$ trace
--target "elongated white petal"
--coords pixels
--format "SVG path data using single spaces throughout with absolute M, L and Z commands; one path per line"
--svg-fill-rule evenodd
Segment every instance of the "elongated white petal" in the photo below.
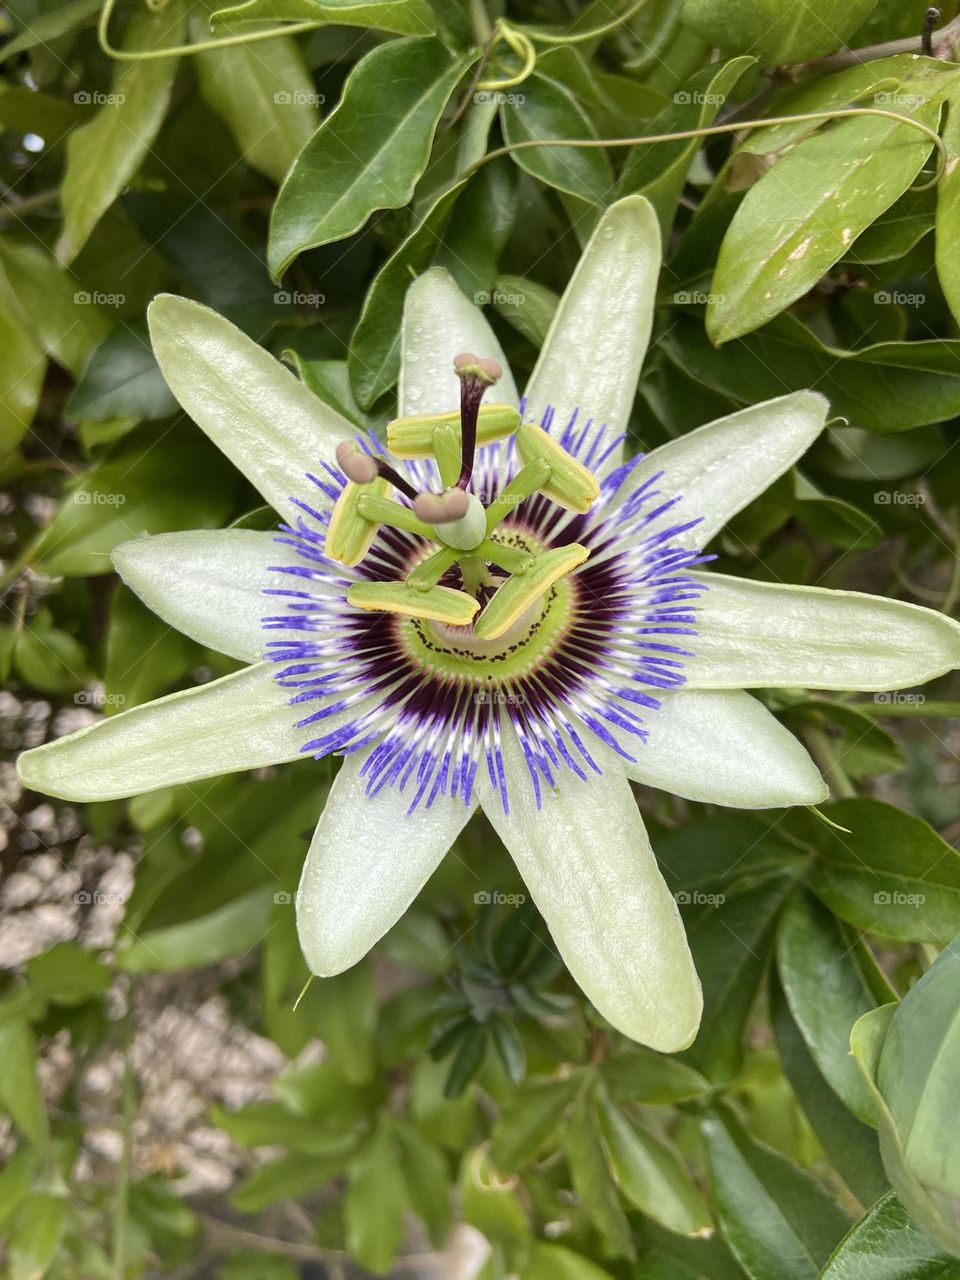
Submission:
M 306 735 L 295 727 L 296 713 L 286 703 L 284 691 L 275 683 L 270 665 L 261 663 L 195 689 L 178 692 L 103 720 L 52 743 L 21 754 L 17 763 L 21 779 L 26 787 L 69 800 L 88 801 L 118 798 L 227 773 L 295 759 Z
M 636 1040 L 666 1053 L 687 1047 L 696 1035 L 702 1010 L 701 991 L 676 904 L 663 879 L 627 781 L 616 755 L 601 747 L 595 756 L 604 773 L 585 782 L 566 772 L 555 791 L 546 791 L 539 809 L 512 729 L 503 734 L 510 803 L 510 815 L 505 815 L 497 797 L 484 790 L 483 809 L 513 857 L 570 972 L 595 1006 L 618 1030 Z
M 333 463 L 336 445 L 357 431 L 347 420 L 313 394 L 288 369 L 227 320 L 201 304 L 173 295 L 161 295 L 148 307 L 151 340 L 164 377 L 182 407 L 274 507 L 290 519 L 298 514 L 289 497 L 298 496 L 319 507 L 332 505 L 325 495 L 305 478 L 308 473 L 323 475 L 323 462 Z
M 460 801 L 443 795 L 429 808 L 420 805 L 411 815 L 406 814 L 413 791 L 390 786 L 369 797 L 361 771 L 364 757 L 348 756 L 335 779 L 307 855 L 297 895 L 297 923 L 301 946 L 311 972 L 325 977 L 338 973 L 357 963 L 410 906 L 473 812 Z
M 679 545 L 704 547 L 731 517 L 753 500 L 803 455 L 825 426 L 829 402 L 816 392 L 802 391 L 757 404 L 707 424 L 654 450 L 633 469 L 620 494 L 623 499 L 657 472 L 665 472 L 655 487 L 666 496 L 682 495 L 682 499 L 659 522 L 680 523 L 701 516 L 700 523 L 676 539 Z
M 271 633 L 263 630 L 262 618 L 284 612 L 284 597 L 264 592 L 302 590 L 305 584 L 313 596 L 331 594 L 337 589 L 325 578 L 305 580 L 282 569 L 298 561 L 294 551 L 277 542 L 274 533 L 249 530 L 223 530 L 163 534 L 121 544 L 112 554 L 113 562 L 124 582 L 165 622 L 202 644 L 250 663 L 262 658 Z
M 563 426 L 578 409 L 580 422 L 592 418 L 597 428 L 606 424 L 608 442 L 626 429 L 651 331 L 657 282 L 661 261 L 661 239 L 657 217 L 646 198 L 636 195 L 624 198 L 608 208 L 600 219 L 566 288 L 525 393 L 529 415 L 538 421 L 549 404 L 555 408 L 557 424 Z M 603 464 L 601 475 L 619 464 L 624 453 L 620 445 Z
M 503 378 L 486 394 L 485 403 L 518 404 L 518 397 L 514 381 L 501 347 L 482 311 L 463 294 L 447 271 L 441 268 L 432 268 L 416 279 L 407 290 L 402 324 L 401 369 L 399 383 L 399 413 L 403 416 L 445 412 L 457 409 L 460 403 L 460 383 L 453 370 L 453 357 L 464 351 L 498 360 L 503 368 Z
M 608 725 L 625 751 L 636 757 L 636 765 L 623 760 L 624 769 L 632 780 L 696 801 L 740 808 L 761 808 L 816 804 L 828 798 L 828 789 L 803 746 L 758 700 L 741 691 L 702 691 L 682 689 L 662 696 L 662 707 L 644 717 L 650 735 L 645 743 Z
M 960 665 L 960 624 L 944 615 L 916 605 L 855 592 L 757 582 L 718 574 L 697 575 L 709 586 L 697 605 L 697 636 L 690 646 L 696 655 L 685 667 L 689 685 L 696 688 L 801 687 L 866 691 L 895 690 L 921 684 Z

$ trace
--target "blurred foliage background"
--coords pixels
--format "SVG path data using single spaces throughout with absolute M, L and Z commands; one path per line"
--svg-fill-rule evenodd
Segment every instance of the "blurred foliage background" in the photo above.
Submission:
M 739 406 L 809 385 L 829 395 L 836 418 L 814 450 L 717 540 L 720 566 L 759 579 L 856 587 L 957 612 L 960 383 L 960 79 L 953 5 L 926 24 L 937 60 L 918 59 L 927 6 L 910 0 L 775 4 L 770 0 L 649 0 L 644 4 L 383 0 L 129 1 L 101 13 L 100 0 L 7 0 L 0 53 L 0 466 L 3 482 L 0 732 L 9 753 L 232 667 L 169 629 L 111 575 L 110 552 L 121 540 L 169 530 L 272 523 L 252 489 L 175 405 L 145 340 L 144 306 L 165 288 L 206 302 L 241 325 L 358 425 L 378 425 L 392 414 L 403 291 L 412 275 L 440 263 L 492 318 L 517 375 L 526 374 L 597 212 L 619 195 L 643 190 L 659 212 L 667 249 L 655 335 L 630 428 L 635 448 L 647 449 Z M 797 690 L 767 700 L 814 753 L 832 784 L 831 826 L 807 812 L 731 813 L 645 791 L 639 801 L 685 918 L 707 998 L 703 1029 L 691 1050 L 672 1058 L 639 1049 L 608 1030 L 574 989 L 499 842 L 476 820 L 405 918 L 360 967 L 307 990 L 291 905 L 300 865 L 332 775 L 315 762 L 79 808 L 24 793 L 5 762 L 0 932 L 0 1233 L 9 1277 L 271 1280 L 392 1274 L 460 1280 L 843 1280 L 857 1276 L 957 1280 L 960 1173 L 949 1155 L 960 1066 L 953 939 L 960 930 L 960 772 L 956 682 L 856 698 Z M 929 1053 L 901 1068 L 914 1093 L 908 1117 L 871 1077 L 868 1037 L 851 1058 L 850 1030 L 863 1014 L 893 1003 L 911 1042 Z M 946 171 L 910 124 L 875 117 L 619 147 L 616 140 L 844 107 L 869 104 L 943 128 Z M 811 253 L 784 256 L 770 237 L 780 207 L 809 228 Z M 506 142 L 596 137 L 609 147 L 519 150 L 479 163 Z M 101 18 L 114 48 L 136 52 L 229 41 L 164 57 L 109 57 L 96 31 Z M 390 100 L 398 67 L 418 89 L 413 114 Z M 861 181 L 841 206 L 833 197 L 854 167 Z

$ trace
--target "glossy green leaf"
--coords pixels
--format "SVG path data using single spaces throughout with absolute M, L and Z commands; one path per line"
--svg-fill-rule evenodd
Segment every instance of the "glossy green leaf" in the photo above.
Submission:
M 177 403 L 164 380 L 151 347 L 145 323 L 133 325 L 123 324 L 113 329 L 92 354 L 67 404 L 66 412 L 75 420 L 101 422 L 120 417 L 147 420 L 169 417 L 177 410 Z
M 945 298 L 956 320 L 960 315 L 960 263 L 955 248 L 960 236 L 960 97 L 954 95 L 949 102 L 946 122 L 943 132 L 943 140 L 948 159 L 945 172 L 937 187 L 936 224 L 936 266 L 938 279 Z
M 344 1206 L 344 1220 L 347 1246 L 352 1256 L 363 1266 L 379 1275 L 387 1273 L 403 1239 L 403 1214 L 406 1202 L 403 1190 L 403 1177 L 392 1135 L 386 1125 L 381 1125 L 368 1147 L 350 1167 L 350 1180 Z
M 47 354 L 75 376 L 79 375 L 90 353 L 106 334 L 111 325 L 98 300 L 98 296 L 82 288 L 78 280 L 41 249 L 34 245 L 5 238 L 0 242 L 0 266 L 28 321 L 28 331 Z M 102 294 L 102 301 L 109 306 L 110 295 Z
M 960 854 L 921 819 L 898 807 L 870 797 L 836 802 L 827 810 L 832 820 L 848 830 L 840 831 L 817 824 L 818 830 L 808 829 L 809 837 L 819 851 L 810 885 L 834 913 L 860 929 L 902 941 L 921 941 L 943 946 L 960 932 Z
M 507 143 L 512 144 L 534 140 L 574 138 L 585 139 L 596 136 L 588 118 L 565 85 L 534 72 L 513 95 L 506 91 L 501 109 L 502 128 Z M 557 147 L 526 147 L 512 153 L 514 160 L 522 169 L 551 186 L 597 205 L 608 204 L 613 192 L 614 174 L 605 152 L 599 149 L 580 149 Z
M 891 1191 L 877 1202 L 841 1242 L 821 1273 L 820 1280 L 906 1280 L 957 1280 L 960 1275 L 960 1262 L 937 1249 L 913 1224 L 903 1206 Z
M 753 1140 L 728 1108 L 713 1110 L 702 1123 L 718 1213 L 725 1238 L 751 1280 L 813 1280 L 851 1224 L 849 1218 L 812 1176 L 767 1146 Z
M 562 1246 L 540 1243 L 536 1247 L 529 1267 L 522 1272 L 522 1280 L 613 1280 L 610 1274 L 585 1257 Z
M 701 322 L 681 319 L 663 339 L 663 348 L 677 364 L 696 379 L 746 405 L 785 392 L 814 386 L 829 398 L 832 411 L 852 425 L 878 432 L 897 432 L 952 419 L 960 410 L 960 340 L 950 339 L 881 342 L 849 352 L 825 345 L 795 317 L 784 315 L 752 335 L 716 349 L 705 336 Z M 890 489 L 877 485 L 886 495 Z
M 61 262 L 70 264 L 82 249 L 96 225 L 144 160 L 159 130 L 167 110 L 177 67 L 176 58 L 152 59 L 119 62 L 111 91 L 100 105 L 91 93 L 87 93 L 88 110 L 95 113 L 89 122 L 71 133 L 67 146 L 67 166 L 62 188 L 63 226 L 55 251 Z M 179 45 L 186 32 L 180 0 L 175 0 L 156 13 L 141 8 L 132 16 L 124 36 L 125 49 L 152 48 L 159 44 Z
M 871 1204 L 885 1193 L 888 1184 L 881 1160 L 876 1133 L 848 1110 L 830 1085 L 813 1058 L 791 1013 L 779 982 L 773 979 L 771 995 L 771 1017 L 779 1056 L 785 1073 L 813 1130 L 832 1164 L 864 1205 Z
M 595 1109 L 589 1096 L 583 1094 L 564 1125 L 562 1143 L 570 1171 L 573 1186 L 587 1214 L 603 1240 L 604 1256 L 630 1258 L 636 1255 L 629 1224 L 619 1202 L 617 1188 L 605 1156 Z
M 710 1085 L 697 1071 L 672 1057 L 638 1047 L 629 1052 L 607 1058 L 602 1065 L 601 1074 L 606 1088 L 613 1101 L 630 1101 L 645 1105 L 664 1105 L 696 1097 L 710 1089 Z
M 377 1006 L 373 975 L 369 964 L 361 963 L 337 976 L 320 980 L 318 996 L 317 1033 L 348 1082 L 361 1083 L 372 1078 L 375 1068 L 373 1040 L 377 1016 Z
M 427 37 L 389 42 L 372 51 L 358 63 L 348 79 L 341 101 L 302 151 L 280 190 L 272 215 L 268 259 L 273 276 L 280 277 L 297 255 L 307 249 L 339 240 L 359 230 L 376 209 L 399 208 L 408 201 L 428 159 L 430 143 L 445 104 L 467 66 L 453 58 L 436 39 Z
M 270 908 L 273 898 L 272 889 L 258 889 L 231 902 L 205 917 L 147 932 L 134 938 L 131 944 L 118 952 L 117 961 L 120 968 L 129 973 L 177 971 L 219 962 L 227 958 L 244 954 L 262 940 L 269 927 Z
M 16 1128 L 32 1143 L 39 1146 L 47 1139 L 47 1118 L 37 1076 L 37 1053 L 34 1035 L 26 1018 L 8 1003 L 0 1006 L 0 1059 L 3 1063 L 3 1069 L 0 1073 L 0 1109 L 11 1118 Z
M 330 0 L 329 4 L 320 0 L 246 0 L 246 2 L 221 9 L 213 14 L 212 21 L 215 26 L 248 22 L 314 21 L 339 25 L 375 28 L 404 35 L 428 35 L 436 30 L 436 16 L 427 0 Z
M 0 459 L 5 458 L 19 443 L 32 424 L 38 406 L 46 368 L 46 360 L 42 349 L 27 329 L 21 306 L 6 280 L 0 279 Z
M 534 1158 L 543 1146 L 559 1130 L 564 1114 L 583 1083 L 575 1077 L 567 1080 L 531 1083 L 522 1087 L 509 1099 L 493 1132 L 491 1156 L 497 1168 L 509 1172 Z
M 822 906 L 807 896 L 797 896 L 786 906 L 777 934 L 777 960 L 778 972 L 790 1010 L 819 1069 L 843 1102 L 865 1123 L 874 1123 L 874 1108 L 849 1049 L 850 1030 L 856 1020 L 876 1004 L 834 919 Z
M 796 10 L 786 9 L 775 0 L 684 0 L 683 21 L 707 41 L 727 50 L 757 54 L 766 65 L 799 62 L 828 54 L 842 46 L 868 16 L 876 4 L 876 0 L 853 0 L 839 12 L 831 0 L 811 0 Z
M 931 141 L 910 126 L 874 116 L 844 120 L 798 144 L 752 187 L 734 217 L 720 250 L 707 309 L 707 332 L 717 344 L 737 338 L 763 325 L 805 293 L 844 253 L 862 231 L 901 196 L 918 173 L 930 151 Z M 932 128 L 938 122 L 939 106 L 927 106 L 914 110 L 915 117 Z
M 407 1197 L 414 1212 L 428 1228 L 432 1242 L 438 1247 L 443 1244 L 451 1221 L 449 1174 L 446 1160 L 439 1147 L 421 1135 L 413 1125 L 395 1121 L 392 1128 Z
M 712 1220 L 706 1204 L 690 1178 L 688 1172 L 671 1150 L 650 1134 L 635 1126 L 621 1109 L 607 1100 L 602 1100 L 599 1109 L 599 1122 L 611 1168 L 622 1193 L 629 1203 L 646 1215 L 677 1233 L 689 1235 L 710 1227 Z

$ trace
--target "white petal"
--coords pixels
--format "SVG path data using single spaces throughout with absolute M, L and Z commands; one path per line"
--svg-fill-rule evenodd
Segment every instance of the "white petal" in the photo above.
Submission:
M 647 199 L 635 194 L 612 204 L 601 217 L 565 290 L 525 393 L 530 416 L 539 421 L 548 404 L 555 407 L 557 424 L 563 426 L 577 409 L 582 422 L 592 417 L 598 428 L 605 424 L 607 442 L 626 430 L 652 325 L 656 288 L 661 262 L 661 240 L 657 217 Z M 606 461 L 600 474 L 620 464 L 622 445 Z
M 295 728 L 296 712 L 287 705 L 284 691 L 274 682 L 272 663 L 253 666 L 198 688 L 182 691 L 108 718 L 50 744 L 22 753 L 17 766 L 25 787 L 75 801 L 106 800 L 297 758 L 308 734 Z
M 697 688 L 798 687 L 868 691 L 910 688 L 960 666 L 960 623 L 940 613 L 916 605 L 855 592 L 757 582 L 716 574 L 697 575 L 709 586 L 697 604 L 697 636 L 689 644 L 696 657 L 686 661 L 688 685 Z
M 689 1046 L 696 1034 L 702 1010 L 701 990 L 675 900 L 663 880 L 629 786 L 615 754 L 603 748 L 595 753 L 602 772 L 585 782 L 566 772 L 555 791 L 545 793 L 539 810 L 512 730 L 503 734 L 511 814 L 505 815 L 498 799 L 485 785 L 483 809 L 514 859 L 570 972 L 597 1009 L 622 1033 L 659 1051 L 674 1052 Z
M 307 855 L 297 895 L 297 923 L 301 946 L 311 972 L 325 977 L 338 973 L 357 963 L 406 911 L 465 825 L 472 811 L 459 800 L 442 795 L 429 809 L 422 805 L 407 815 L 413 789 L 386 786 L 373 797 L 366 794 L 366 778 L 359 776 L 364 757 L 348 756 L 335 780 Z
M 665 496 L 682 495 L 682 501 L 659 521 L 674 523 L 702 517 L 700 524 L 677 538 L 678 545 L 703 548 L 731 517 L 753 500 L 805 453 L 824 427 L 829 403 L 816 392 L 802 391 L 757 404 L 700 427 L 654 450 L 633 469 L 620 494 L 622 500 L 656 472 L 665 472 L 656 488 Z
M 700 691 L 683 689 L 663 695 L 661 707 L 644 718 L 650 734 L 646 743 L 609 725 L 623 749 L 636 758 L 636 765 L 623 760 L 624 769 L 632 780 L 696 801 L 740 808 L 762 808 L 817 804 L 828 798 L 828 789 L 803 746 L 758 700 L 741 691 Z
M 165 379 L 182 407 L 277 511 L 292 519 L 298 514 L 289 497 L 298 496 L 315 506 L 330 507 L 330 500 L 306 479 L 307 473 L 323 475 L 323 462 L 333 462 L 337 443 L 356 434 L 356 428 L 307 389 L 292 372 L 223 317 L 196 302 L 172 295 L 160 295 L 147 309 L 153 347 Z
M 164 534 L 123 543 L 112 552 L 113 562 L 124 582 L 165 622 L 202 644 L 250 663 L 262 658 L 272 633 L 263 631 L 262 618 L 284 612 L 284 598 L 263 593 L 268 590 L 292 591 L 307 589 L 314 595 L 331 594 L 336 590 L 327 581 L 304 580 L 281 569 L 298 561 L 292 549 L 277 542 L 273 533 L 239 529 Z
M 514 381 L 501 347 L 481 310 L 464 295 L 444 268 L 432 268 L 416 279 L 406 293 L 402 326 L 402 350 L 399 386 L 399 413 L 403 416 L 445 412 L 457 409 L 460 403 L 460 383 L 453 370 L 453 357 L 464 351 L 498 360 L 503 368 L 503 377 L 486 395 L 484 403 L 518 404 L 518 397 Z

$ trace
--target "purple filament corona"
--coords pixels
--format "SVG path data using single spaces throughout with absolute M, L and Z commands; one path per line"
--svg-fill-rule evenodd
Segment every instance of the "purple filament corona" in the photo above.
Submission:
M 290 587 L 266 589 L 279 611 L 263 618 L 267 655 L 304 736 L 303 751 L 316 757 L 370 750 L 362 769 L 369 795 L 394 785 L 410 797 L 409 812 L 446 794 L 470 804 L 481 767 L 509 813 L 501 734 L 508 722 L 519 740 L 537 802 L 565 768 L 585 779 L 600 769 L 589 750 L 591 734 L 627 760 L 635 760 L 648 735 L 640 712 L 657 712 L 657 691 L 680 687 L 695 631 L 695 603 L 705 588 L 688 571 L 711 558 L 675 542 L 700 520 L 674 521 L 672 513 L 681 498 L 658 489 L 662 471 L 632 485 L 638 455 L 603 477 L 598 498 L 586 515 L 571 514 L 540 493 L 525 501 L 497 532 L 554 548 L 579 541 L 590 549 L 589 559 L 573 573 L 569 614 L 561 633 L 526 670 L 502 677 L 471 675 L 468 655 L 457 672 L 430 667 L 405 643 L 401 629 L 415 624 L 394 614 L 359 611 L 347 602 L 347 591 L 355 582 L 402 581 L 427 545 L 415 535 L 384 526 L 361 564 L 352 569 L 326 558 L 323 547 L 330 516 L 299 496 L 292 499 L 300 512 L 295 526 L 280 526 L 276 571 L 290 575 Z M 570 454 L 597 472 L 623 438 L 605 440 L 606 430 L 574 415 L 558 435 L 550 408 L 540 423 Z M 487 506 L 519 468 L 513 438 L 478 449 L 469 488 Z M 438 489 L 439 479 L 432 460 L 395 464 L 417 490 Z M 322 474 L 307 476 L 308 483 L 336 502 L 346 478 L 326 464 Z M 381 443 L 372 434 L 357 440 L 366 451 L 385 457 Z M 456 567 L 442 582 L 459 586 Z

